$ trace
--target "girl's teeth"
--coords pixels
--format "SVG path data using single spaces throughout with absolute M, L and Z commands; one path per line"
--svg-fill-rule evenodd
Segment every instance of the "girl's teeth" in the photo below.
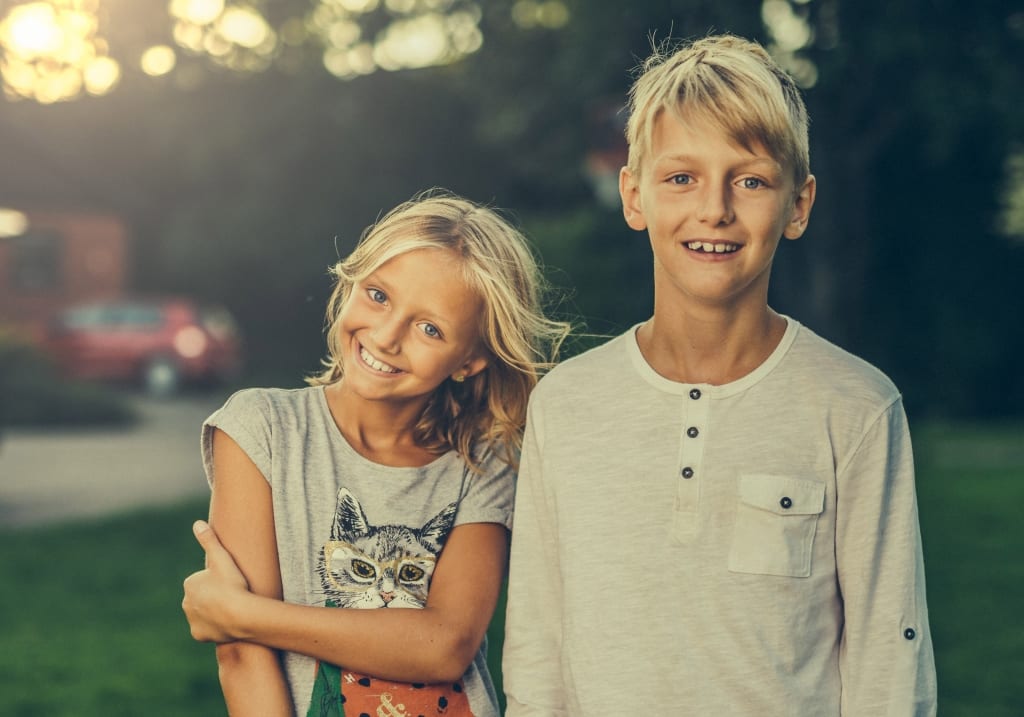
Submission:
M 397 373 L 398 370 L 376 359 L 366 351 L 366 349 L 361 347 L 360 354 L 363 361 L 376 370 L 389 373 Z

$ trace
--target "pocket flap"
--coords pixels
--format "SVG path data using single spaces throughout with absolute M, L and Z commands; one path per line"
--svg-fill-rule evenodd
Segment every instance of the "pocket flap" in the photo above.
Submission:
M 821 513 L 824 507 L 825 484 L 817 481 L 765 474 L 741 475 L 739 490 L 741 501 L 753 507 L 780 515 L 808 515 Z

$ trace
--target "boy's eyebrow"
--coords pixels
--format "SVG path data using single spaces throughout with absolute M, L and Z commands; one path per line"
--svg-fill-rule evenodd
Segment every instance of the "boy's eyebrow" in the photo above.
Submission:
M 774 169 L 781 171 L 782 168 L 779 162 L 770 156 L 752 156 L 752 157 L 739 160 L 735 166 L 743 167 L 752 165 L 769 164 Z M 700 157 L 686 154 L 666 154 L 655 157 L 654 164 L 659 164 L 663 162 L 678 162 L 689 163 L 702 161 Z

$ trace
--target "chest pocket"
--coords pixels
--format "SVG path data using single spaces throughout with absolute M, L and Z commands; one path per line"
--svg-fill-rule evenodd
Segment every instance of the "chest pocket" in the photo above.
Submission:
M 740 477 L 738 501 L 733 539 L 728 560 L 728 569 L 733 572 L 795 577 L 808 577 L 811 573 L 811 560 L 817 519 L 824 507 L 825 484 L 817 481 L 765 474 L 748 474 Z

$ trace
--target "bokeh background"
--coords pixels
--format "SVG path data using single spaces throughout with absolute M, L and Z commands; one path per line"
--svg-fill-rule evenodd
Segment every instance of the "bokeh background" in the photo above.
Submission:
M 812 167 L 820 189 L 808 234 L 780 247 L 774 271 L 771 305 L 882 368 L 903 390 L 917 445 L 921 512 L 943 704 L 940 715 L 1020 715 L 1024 707 L 1015 687 L 1024 675 L 1024 628 L 1015 607 L 1024 596 L 1021 560 L 1024 483 L 1024 330 L 1024 8 L 1017 0 L 306 0 L 0 0 L 0 463 L 0 646 L 0 714 L 218 714 L 221 709 L 210 649 L 190 643 L 177 607 L 181 578 L 198 562 L 187 524 L 202 511 L 203 478 L 193 443 L 144 443 L 176 405 L 197 422 L 236 385 L 298 386 L 319 364 L 329 267 L 379 214 L 423 189 L 440 186 L 506 210 L 534 242 L 554 290 L 552 309 L 598 336 L 614 334 L 650 315 L 651 256 L 644 236 L 622 222 L 614 181 L 625 156 L 623 104 L 634 70 L 656 42 L 726 31 L 760 40 L 800 82 L 811 114 Z M 168 294 L 228 308 L 244 341 L 244 368 L 226 384 L 156 400 L 131 388 L 87 385 L 63 376 L 42 341 L 56 311 L 80 300 Z M 166 491 L 157 473 L 187 451 L 193 498 Z M 78 492 L 133 494 L 132 500 L 75 514 Z M 30 491 L 70 509 L 35 519 L 21 501 Z M 57 458 L 73 463 L 97 446 L 104 460 L 84 473 L 62 472 Z M 569 354 L 600 339 L 580 338 Z M 127 482 L 103 488 L 115 472 Z

